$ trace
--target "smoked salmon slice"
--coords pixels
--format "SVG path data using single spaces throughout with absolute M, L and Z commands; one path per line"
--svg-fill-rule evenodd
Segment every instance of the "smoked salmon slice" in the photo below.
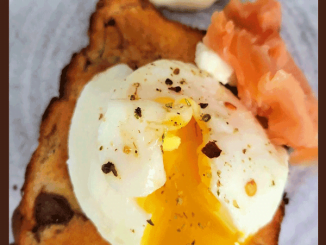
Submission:
M 237 80 L 238 95 L 243 104 L 256 115 L 267 118 L 268 122 L 267 132 L 270 138 L 275 144 L 290 146 L 294 150 L 290 157 L 290 162 L 294 164 L 318 160 L 318 102 L 304 74 L 295 63 L 279 33 L 281 25 L 281 4 L 275 0 L 261 0 L 243 3 L 239 0 L 231 0 L 222 12 L 216 12 L 212 15 L 211 24 L 203 40 L 204 44 L 212 49 L 225 61 L 233 67 Z

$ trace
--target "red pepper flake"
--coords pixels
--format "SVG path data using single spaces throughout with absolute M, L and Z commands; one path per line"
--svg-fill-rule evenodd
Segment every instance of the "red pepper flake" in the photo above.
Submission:
M 170 79 L 168 78 L 165 80 L 165 84 L 168 85 L 172 85 L 173 83 L 174 82 Z
M 179 86 L 175 86 L 177 87 L 171 87 L 167 89 L 171 90 L 177 92 L 177 93 L 181 91 L 181 87 Z
M 235 110 L 238 108 L 229 102 L 224 102 L 225 107 L 226 107 L 231 110 Z
M 242 151 L 244 155 L 246 153 L 246 149 L 244 149 Z
M 199 106 L 203 109 L 205 109 L 208 105 L 208 103 L 199 103 Z
M 180 69 L 178 68 L 177 68 L 172 72 L 176 75 L 178 75 L 180 73 Z
M 149 222 L 147 223 L 149 224 L 153 226 L 154 226 L 154 224 L 151 219 L 145 221 Z
M 211 141 L 209 142 L 203 147 L 201 151 L 203 151 L 201 152 L 207 156 L 207 157 L 211 158 L 215 158 L 219 157 L 222 151 L 216 144 L 215 141 Z
M 102 169 L 103 173 L 107 174 L 111 172 L 112 172 L 115 177 L 119 176 L 118 175 L 117 171 L 113 163 L 112 162 L 108 162 L 108 163 L 102 165 Z
M 142 114 L 140 106 L 139 108 L 138 106 L 135 110 L 135 116 L 138 120 L 141 116 L 142 118 Z
M 246 194 L 250 197 L 254 196 L 256 194 L 257 190 L 257 186 L 256 182 L 252 179 L 246 183 L 245 188 Z

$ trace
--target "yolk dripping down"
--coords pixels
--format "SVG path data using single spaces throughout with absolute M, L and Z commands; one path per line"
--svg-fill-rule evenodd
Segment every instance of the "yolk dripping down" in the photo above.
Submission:
M 140 206 L 147 212 L 152 214 L 151 220 L 154 225 L 147 225 L 142 240 L 142 245 L 191 244 L 219 244 L 234 245 L 238 240 L 238 235 L 230 230 L 224 223 L 220 217 L 221 213 L 219 215 L 220 204 L 209 190 L 206 185 L 201 182 L 201 178 L 199 174 L 198 162 L 198 148 L 202 142 L 202 132 L 193 117 L 190 122 L 184 127 L 174 133 L 181 139 L 181 143 L 177 149 L 164 152 L 163 158 L 167 179 L 165 185 L 145 198 L 138 198 L 137 200 Z

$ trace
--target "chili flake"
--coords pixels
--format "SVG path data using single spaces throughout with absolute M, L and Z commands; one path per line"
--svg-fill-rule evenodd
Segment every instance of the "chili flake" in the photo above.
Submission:
M 247 195 L 250 196 L 250 197 L 255 195 L 257 191 L 257 185 L 256 183 L 253 179 L 248 182 L 247 183 L 245 186 L 245 190 Z
M 224 102 L 225 107 L 226 107 L 231 110 L 235 110 L 238 108 L 229 102 Z
M 180 69 L 178 68 L 177 68 L 172 72 L 176 75 L 178 75 L 180 73 Z

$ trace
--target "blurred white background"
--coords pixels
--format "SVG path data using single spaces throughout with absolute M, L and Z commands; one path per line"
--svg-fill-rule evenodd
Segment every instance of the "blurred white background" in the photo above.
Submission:
M 51 98 L 58 95 L 59 81 L 62 69 L 70 60 L 72 53 L 77 52 L 88 44 L 87 32 L 91 13 L 95 11 L 96 0 L 10 0 L 9 20 L 10 32 L 10 66 L 9 71 L 10 81 L 9 85 L 10 121 L 9 135 L 10 141 L 9 173 L 10 177 L 10 197 L 9 201 L 10 211 L 9 223 L 11 228 L 11 216 L 13 211 L 19 203 L 21 198 L 19 189 L 23 186 L 25 170 L 33 152 L 36 148 L 41 117 Z M 286 208 L 286 214 L 282 226 L 279 245 L 316 245 L 318 241 L 318 177 L 317 166 L 308 168 L 300 167 L 291 167 L 287 189 L 290 203 Z M 283 25 L 281 33 L 287 44 L 289 50 L 298 64 L 302 68 L 316 93 L 318 89 L 318 0 L 282 0 L 283 14 Z M 220 6 L 216 4 L 209 9 L 199 13 L 175 13 L 163 10 L 164 15 L 170 18 L 201 29 L 206 29 L 210 21 L 210 15 Z M 14 241 L 10 229 L 10 242 Z

